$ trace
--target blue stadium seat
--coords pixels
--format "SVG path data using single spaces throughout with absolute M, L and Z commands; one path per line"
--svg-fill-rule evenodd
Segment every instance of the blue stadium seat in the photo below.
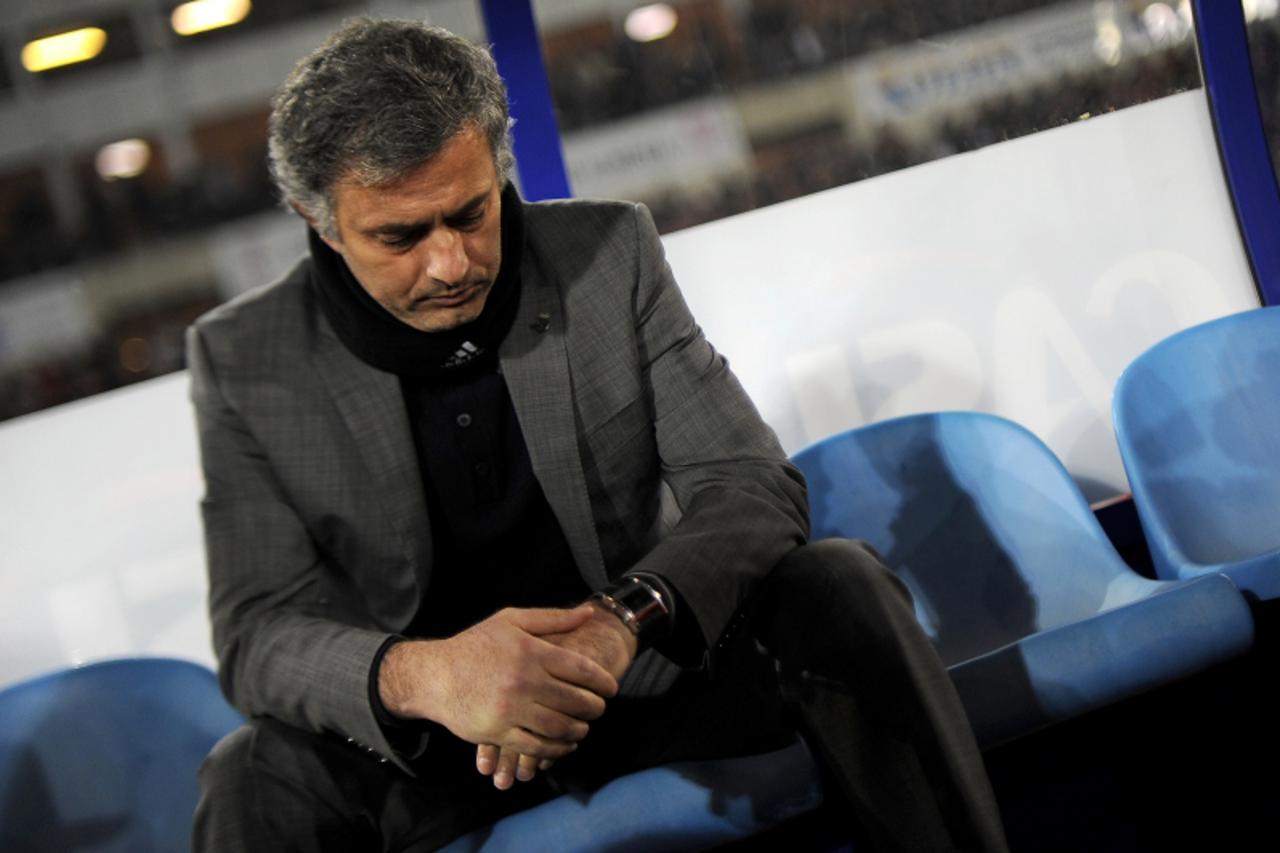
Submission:
M 913 591 L 919 621 L 933 639 L 958 688 L 982 746 L 989 747 L 1206 668 L 1246 651 L 1253 642 L 1253 621 L 1246 602 L 1226 576 L 1211 574 L 1188 581 L 1157 581 L 1138 576 L 1119 558 L 1065 468 L 1039 439 L 1013 422 L 988 414 L 955 412 L 904 417 L 849 431 L 802 450 L 794 459 L 808 477 L 814 538 L 841 536 L 868 540 Z
M 443 849 L 443 853 L 513 853 L 531 850 L 553 850 L 559 853 L 647 853 L 651 851 L 701 850 L 753 836 L 788 819 L 814 810 L 823 802 L 816 769 L 805 744 L 801 743 L 767 754 L 746 757 L 677 763 L 634 773 L 610 782 L 588 796 L 565 795 L 460 838 Z
M 193 813 L 198 795 L 196 772 L 207 752 L 220 737 L 242 724 L 242 717 L 225 703 L 213 672 L 189 662 L 156 657 L 108 661 L 51 673 L 0 690 L 0 851 L 116 851 L 170 853 L 189 849 Z
M 1266 601 L 1280 596 L 1280 307 L 1269 307 L 1236 314 L 1181 331 L 1150 348 L 1131 364 L 1118 380 L 1113 405 L 1115 430 L 1137 508 L 1159 576 L 1184 579 L 1224 572 L 1243 590 Z

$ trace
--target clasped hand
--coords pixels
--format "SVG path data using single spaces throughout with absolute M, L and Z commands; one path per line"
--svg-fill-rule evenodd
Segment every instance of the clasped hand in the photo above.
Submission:
M 506 789 L 517 779 L 528 780 L 540 768 L 573 751 L 589 730 L 589 723 L 604 714 L 606 700 L 616 695 L 619 679 L 635 655 L 635 641 L 616 617 L 587 603 L 571 610 L 507 608 L 449 639 L 401 642 L 388 651 L 379 674 L 379 688 L 384 705 L 395 715 L 436 720 L 465 741 L 477 744 L 477 770 L 493 777 L 495 786 Z

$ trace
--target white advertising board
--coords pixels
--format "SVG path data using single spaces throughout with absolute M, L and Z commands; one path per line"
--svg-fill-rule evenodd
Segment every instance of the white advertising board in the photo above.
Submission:
M 1062 458 L 1092 500 L 1127 490 L 1110 427 L 1111 387 L 1123 368 L 1148 345 L 1185 326 L 1259 304 L 1217 161 L 1217 152 L 1203 92 L 1190 92 L 681 232 L 666 238 L 669 260 L 696 315 L 790 452 L 834 432 L 871 421 L 925 410 L 978 409 L 1005 415 L 1036 431 Z
M 173 655 L 212 664 L 205 596 L 204 559 L 197 503 L 203 489 L 185 373 L 178 373 L 0 424 L 0 609 L 0 684 L 45 670 L 112 656 L 136 654 Z

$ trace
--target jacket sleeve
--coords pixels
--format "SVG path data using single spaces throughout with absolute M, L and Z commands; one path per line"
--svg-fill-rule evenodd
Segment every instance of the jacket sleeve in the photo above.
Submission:
M 368 687 L 372 662 L 389 635 L 336 612 L 342 607 L 321 554 L 278 483 L 266 453 L 244 419 L 228 399 L 206 337 L 198 324 L 187 332 L 188 361 L 206 491 L 201 505 L 205 536 L 213 642 L 223 691 L 234 706 L 248 716 L 267 715 L 305 730 L 337 733 L 382 756 L 394 755 L 370 707 Z
M 636 206 L 635 225 L 640 257 L 634 291 L 636 338 L 645 392 L 649 395 L 662 478 L 673 494 L 681 516 L 672 529 L 630 570 L 655 573 L 674 587 L 686 608 L 692 611 L 708 648 L 715 646 L 734 614 L 764 576 L 784 555 L 807 540 L 808 512 L 804 477 L 786 458 L 772 430 L 766 425 L 722 356 L 709 344 L 692 316 L 676 284 L 647 208 Z

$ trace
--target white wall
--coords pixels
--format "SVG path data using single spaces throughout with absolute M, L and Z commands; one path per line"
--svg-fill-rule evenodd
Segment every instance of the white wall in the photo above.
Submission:
M 861 423 L 932 409 L 981 409 L 1016 419 L 1037 433 L 1060 455 L 1092 500 L 1127 490 L 1111 431 L 1109 413 L 1112 385 L 1122 369 L 1146 347 L 1179 328 L 1259 304 L 1223 181 L 1204 93 L 1193 91 L 674 234 L 666 240 L 670 262 L 709 338 L 723 351 L 789 452 Z
M 203 487 L 185 373 L 179 373 L 0 424 L 0 683 L 63 665 L 125 654 L 167 654 L 213 663 L 204 606 L 206 588 L 197 502 Z
M 939 408 L 978 408 L 1012 416 L 1044 436 L 1095 498 L 1124 489 L 1107 416 L 1111 386 L 1123 366 L 1146 345 L 1185 325 L 1258 304 L 1222 182 L 1203 93 L 1192 92 L 672 235 L 667 240 L 671 262 L 694 310 L 790 451 L 841 428 L 904 413 Z M 201 488 L 185 375 L 175 375 L 0 425 L 0 684 L 67 663 L 130 653 L 171 654 L 211 663 L 204 610 L 205 583 L 196 504 Z

